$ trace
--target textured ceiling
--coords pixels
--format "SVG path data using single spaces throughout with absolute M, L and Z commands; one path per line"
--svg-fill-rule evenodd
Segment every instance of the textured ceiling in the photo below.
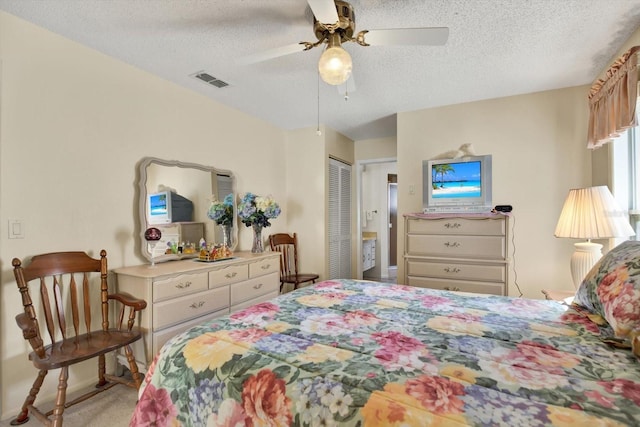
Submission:
M 392 136 L 396 134 L 396 113 L 432 107 L 579 85 L 591 83 L 640 24 L 640 0 L 351 0 L 357 19 L 357 30 L 441 26 L 450 27 L 449 39 L 445 46 L 424 47 L 343 45 L 353 57 L 356 91 L 350 91 L 348 101 L 332 86 L 321 83 L 319 88 L 320 122 L 355 140 Z M 242 58 L 262 51 L 303 41 L 314 41 L 310 10 L 304 0 L 1 0 L 0 9 L 254 116 L 285 129 L 315 127 L 318 119 L 318 82 L 316 64 L 321 52 L 319 48 L 249 65 L 243 63 Z M 204 71 L 229 83 L 228 87 L 217 89 L 191 77 L 197 71 Z

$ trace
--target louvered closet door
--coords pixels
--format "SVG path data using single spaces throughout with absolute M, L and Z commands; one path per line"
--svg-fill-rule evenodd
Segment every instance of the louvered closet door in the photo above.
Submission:
M 344 278 L 351 278 L 351 165 L 349 165 L 334 159 L 330 159 L 329 170 L 329 279 Z

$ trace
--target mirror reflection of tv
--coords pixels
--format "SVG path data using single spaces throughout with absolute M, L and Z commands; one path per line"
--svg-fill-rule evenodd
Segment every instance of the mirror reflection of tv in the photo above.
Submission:
M 423 213 L 438 212 L 489 212 L 492 208 L 492 155 L 471 156 L 454 159 L 423 160 Z
M 174 222 L 189 222 L 193 220 L 193 203 L 189 200 L 173 192 L 168 190 L 149 194 L 147 195 L 147 208 L 148 224 L 153 225 L 162 224 L 166 224 Z

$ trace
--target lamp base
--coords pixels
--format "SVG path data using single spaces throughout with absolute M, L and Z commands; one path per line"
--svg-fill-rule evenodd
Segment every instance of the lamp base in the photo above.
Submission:
M 571 258 L 571 273 L 575 289 L 577 289 L 584 278 L 594 265 L 601 258 L 602 254 L 601 250 L 603 245 L 589 241 L 585 242 L 574 243 L 575 251 Z

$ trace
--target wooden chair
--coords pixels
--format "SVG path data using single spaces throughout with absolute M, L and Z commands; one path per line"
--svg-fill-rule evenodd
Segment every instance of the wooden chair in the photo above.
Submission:
M 269 242 L 272 251 L 281 252 L 280 263 L 281 280 L 280 291 L 281 293 L 284 283 L 292 283 L 296 290 L 300 284 L 308 282 L 314 283 L 319 278 L 319 274 L 309 273 L 299 273 L 298 268 L 297 235 L 294 232 L 292 236 L 286 233 L 277 233 L 269 236 Z
M 29 411 L 46 426 L 62 426 L 64 410 L 120 383 L 136 388 L 140 387 L 142 380 L 130 344 L 141 338 L 141 331 L 134 325 L 138 312 L 146 308 L 146 303 L 127 294 L 109 293 L 107 283 L 107 265 L 106 250 L 101 250 L 100 259 L 93 259 L 83 252 L 60 252 L 34 256 L 28 266 L 24 267 L 19 259 L 14 258 L 12 262 L 15 278 L 22 297 L 24 312 L 15 317 L 24 337 L 34 350 L 28 356 L 39 372 L 18 416 L 10 424 L 19 425 L 29 421 Z M 66 402 L 66 392 L 69 366 L 94 357 L 98 357 L 98 382 L 95 388 L 70 402 Z M 34 406 L 35 399 L 49 370 L 60 368 L 60 372 L 54 409 L 44 413 Z M 123 348 L 133 379 L 105 374 L 105 354 Z M 96 330 L 92 330 L 91 309 L 99 309 L 101 324 Z M 110 300 L 117 306 L 117 319 L 113 328 L 109 322 Z M 30 285 L 38 298 L 35 305 L 30 293 Z M 37 319 L 36 313 L 44 316 L 43 326 Z M 129 317 L 124 322 L 126 311 Z M 67 315 L 71 324 L 67 324 Z

